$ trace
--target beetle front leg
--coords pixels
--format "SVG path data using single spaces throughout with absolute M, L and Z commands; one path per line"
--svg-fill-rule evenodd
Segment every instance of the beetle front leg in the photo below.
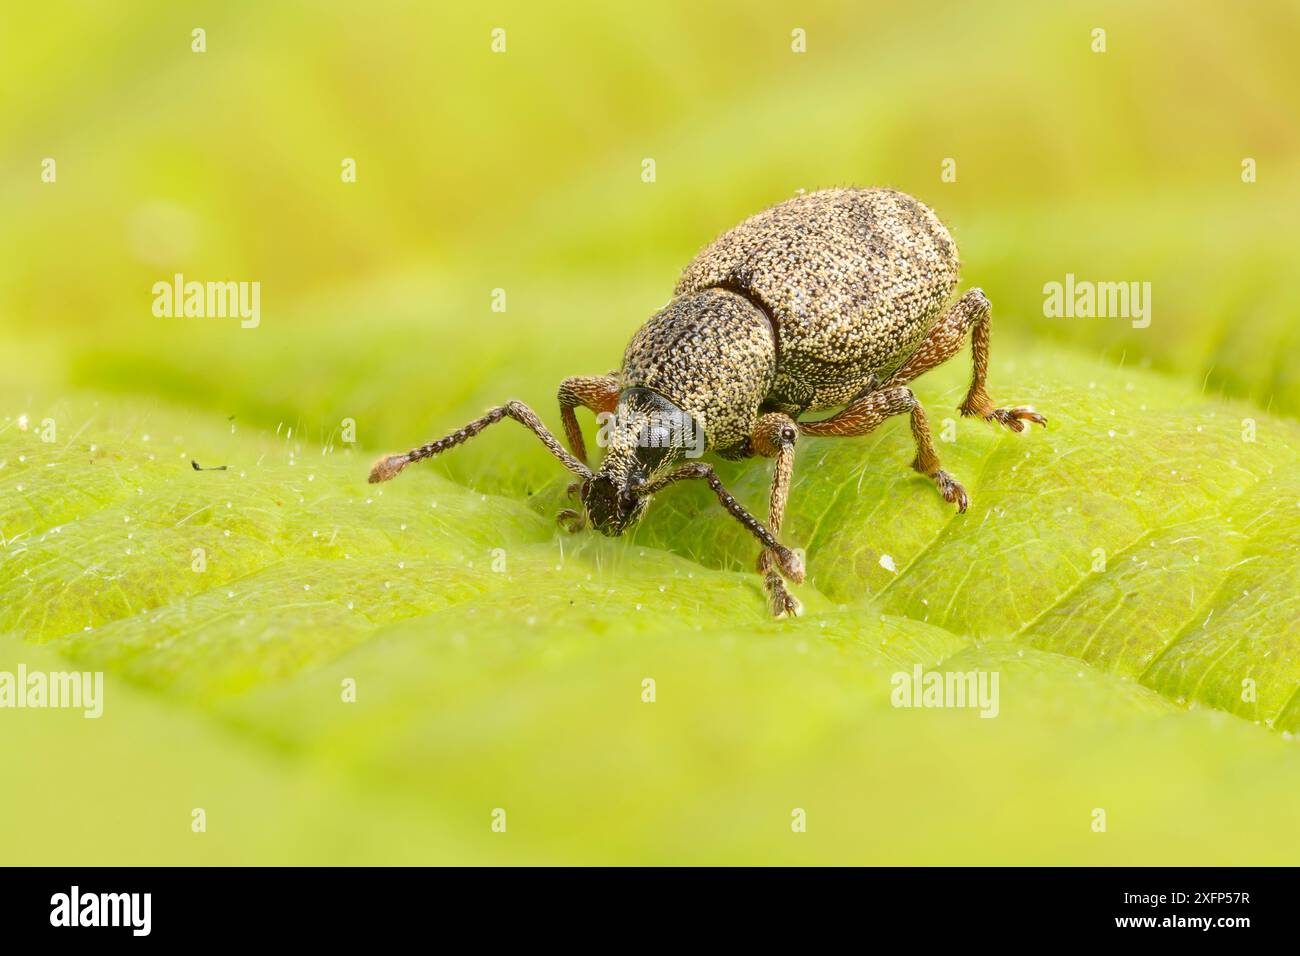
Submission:
M 620 391 L 620 384 L 615 372 L 602 376 L 580 376 L 567 378 L 560 385 L 557 396 L 559 401 L 562 420 L 569 446 L 575 456 L 585 464 L 587 456 L 584 440 L 575 413 L 576 407 L 583 406 L 597 413 L 607 412 L 611 413 L 616 410 Z
M 773 535 L 779 535 L 791 484 L 795 447 L 799 433 L 797 423 L 787 415 L 780 413 L 769 413 L 759 418 L 751 435 L 750 445 L 755 454 L 775 459 L 769 505 L 768 528 Z M 802 610 L 800 602 L 789 592 L 776 568 L 777 558 L 772 549 L 764 548 L 759 557 L 758 570 L 763 576 L 772 614 L 776 617 L 797 616 Z
M 490 425 L 509 417 L 528 427 L 567 469 L 586 480 L 592 476 L 586 465 L 568 453 L 554 436 L 549 432 L 536 414 L 523 402 L 511 401 L 493 409 L 452 434 L 401 454 L 385 456 L 375 463 L 369 475 L 369 483 L 377 483 L 390 480 L 409 464 L 433 456 L 462 443 L 478 434 Z

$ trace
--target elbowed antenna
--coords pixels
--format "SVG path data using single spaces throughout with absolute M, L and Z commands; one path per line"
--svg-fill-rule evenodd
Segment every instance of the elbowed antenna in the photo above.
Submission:
M 583 478 L 590 478 L 592 473 L 584 464 L 564 449 L 532 410 L 522 402 L 512 400 L 491 410 L 484 416 L 471 422 L 452 434 L 401 454 L 385 456 L 373 465 L 368 479 L 370 483 L 380 483 L 391 479 L 409 464 L 434 456 L 464 442 L 478 434 L 490 425 L 509 417 L 528 427 L 567 469 Z
M 682 480 L 703 479 L 715 493 L 721 505 L 775 555 L 781 573 L 796 584 L 804 582 L 805 566 L 799 555 L 778 542 L 765 525 L 747 511 L 726 489 L 709 464 L 696 461 L 687 464 L 651 482 L 642 488 L 641 493 L 648 496 L 668 485 Z

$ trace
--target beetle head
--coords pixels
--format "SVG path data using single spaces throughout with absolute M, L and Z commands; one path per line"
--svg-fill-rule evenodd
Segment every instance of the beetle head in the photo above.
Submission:
M 691 445 L 682 439 L 683 432 L 693 431 L 694 421 L 674 404 L 658 394 L 642 388 L 633 388 L 625 391 L 614 414 L 603 423 L 599 439 L 607 450 L 599 471 L 581 486 L 581 495 L 584 509 L 596 529 L 609 536 L 619 536 L 643 516 L 651 498 L 644 489 L 684 457 Z
M 629 485 L 621 485 L 603 471 L 582 485 L 582 503 L 595 529 L 608 536 L 619 536 L 640 518 L 648 505 L 650 498 L 639 493 L 639 488 L 645 484 L 644 478 Z

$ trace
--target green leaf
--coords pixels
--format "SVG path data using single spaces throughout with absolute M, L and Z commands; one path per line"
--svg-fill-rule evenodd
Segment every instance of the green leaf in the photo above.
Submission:
M 801 440 L 784 539 L 807 550 L 806 614 L 795 622 L 768 620 L 749 539 L 701 487 L 666 491 L 629 539 L 563 535 L 552 522 L 568 482 L 511 422 L 475 439 L 476 464 L 510 460 L 489 494 L 447 477 L 449 462 L 413 469 L 386 486 L 364 484 L 374 452 L 280 428 L 274 435 L 216 415 L 76 393 L 54 401 L 6 398 L 0 430 L 0 669 L 74 666 L 108 673 L 103 719 L 58 712 L 4 711 L 3 757 L 13 766 L 59 754 L 44 788 L 6 788 L 0 802 L 10 860 L 53 862 L 1083 862 L 1281 862 L 1300 829 L 1290 808 L 1300 769 L 1290 734 L 1300 723 L 1296 622 L 1300 426 L 1197 394 L 1155 375 L 1054 352 L 1003 350 L 989 381 L 995 400 L 1036 405 L 1051 425 L 1019 437 L 955 415 L 967 372 L 956 362 L 919 382 L 946 467 L 966 483 L 973 505 L 960 516 L 909 468 L 911 436 L 902 418 L 860 440 Z M 999 715 L 892 706 L 893 679 L 926 669 L 999 673 Z M 771 465 L 759 460 L 720 466 L 730 489 L 761 514 Z M 411 443 L 460 426 L 458 407 Z M 190 808 L 208 811 L 209 832 L 190 832 Z M 495 807 L 508 810 L 508 834 L 490 832 Z M 790 832 L 794 807 L 808 811 L 808 833 Z M 1107 833 L 1092 832 L 1093 808 L 1107 810 Z M 342 681 L 356 681 L 356 703 L 342 702 Z M 56 422 L 57 440 L 41 441 L 42 420 Z M 642 702 L 644 679 L 655 681 L 655 703 Z

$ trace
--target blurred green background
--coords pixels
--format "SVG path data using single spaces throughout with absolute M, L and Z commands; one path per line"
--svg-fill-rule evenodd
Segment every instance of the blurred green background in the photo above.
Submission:
M 187 428 L 205 440 L 173 451 L 237 457 L 284 447 L 285 429 L 312 448 L 341 448 L 341 422 L 356 421 L 357 449 L 332 475 L 341 489 L 376 454 L 439 436 L 508 397 L 524 398 L 554 424 L 554 387 L 563 376 L 613 369 L 632 330 L 666 300 L 684 263 L 717 233 L 797 190 L 847 184 L 896 186 L 929 203 L 949 225 L 963 253 L 963 285 L 981 285 L 994 303 L 995 398 L 1023 399 L 1032 365 L 1034 396 L 1085 389 L 1093 368 L 1150 370 L 1170 395 L 1229 399 L 1283 423 L 1300 413 L 1300 294 L 1294 265 L 1300 196 L 1300 6 L 1293 2 L 885 3 L 426 4 L 305 2 L 267 3 L 55 2 L 8 5 L 0 35 L 0 386 L 5 420 L 64 402 L 69 443 Z M 1194 752 L 1186 723 L 1141 740 L 1127 729 L 1082 737 L 1068 768 L 1053 763 L 1052 721 L 1110 724 L 1111 716 L 1064 715 L 1050 700 L 1092 702 L 1093 690 L 1044 691 L 1040 708 L 981 751 L 938 715 L 892 745 L 854 719 L 854 794 L 894 789 L 860 841 L 823 837 L 807 855 L 748 839 L 746 802 L 722 838 L 691 802 L 675 830 L 668 804 L 730 759 L 739 775 L 711 785 L 764 798 L 786 815 L 791 778 L 836 790 L 840 764 L 806 751 L 809 727 L 834 728 L 856 712 L 841 650 L 818 650 L 793 672 L 824 697 L 803 724 L 695 733 L 708 708 L 675 718 L 682 748 L 641 802 L 633 768 L 603 765 L 610 751 L 659 756 L 662 740 L 641 750 L 562 707 L 553 730 L 573 745 L 541 774 L 555 784 L 526 851 L 479 845 L 456 830 L 493 791 L 481 782 L 517 760 L 546 764 L 548 733 L 499 741 L 609 670 L 556 668 L 595 628 L 523 655 L 541 667 L 526 681 L 493 684 L 467 664 L 420 660 L 419 635 L 480 633 L 463 618 L 445 630 L 407 626 L 389 663 L 371 645 L 365 667 L 426 669 L 450 697 L 426 701 L 416 687 L 358 730 L 295 727 L 328 656 L 302 658 L 306 683 L 275 689 L 287 671 L 268 664 L 261 698 L 217 704 L 220 721 L 204 723 L 214 699 L 262 685 L 237 675 L 219 688 L 185 667 L 218 666 L 222 656 L 138 665 L 80 642 L 59 647 L 118 668 L 138 711 L 111 742 L 32 728 L 9 738 L 11 761 L 46 761 L 53 746 L 93 769 L 115 813 L 150 819 L 206 780 L 243 808 L 246 833 L 199 849 L 134 832 L 60 835 L 42 825 L 10 827 L 14 859 L 113 862 L 365 861 L 1240 862 L 1278 851 L 1275 832 L 1221 819 L 1250 805 L 1229 780 L 1244 769 L 1291 789 L 1300 774 L 1292 748 L 1243 724 Z M 1191 856 L 1184 825 L 1167 821 L 1158 773 L 1142 779 L 1145 833 L 1107 851 L 1001 802 L 1044 773 L 1055 780 L 1033 796 L 1094 806 L 1076 787 L 1109 761 L 1116 778 L 1184 749 L 1190 820 L 1217 819 L 1210 858 Z M 497 434 L 429 467 L 409 495 L 435 488 L 466 516 L 478 492 L 516 498 L 561 481 L 543 450 L 519 434 Z M 790 672 L 776 631 L 733 672 L 726 650 L 756 627 L 743 613 L 702 651 L 675 630 L 654 653 L 664 669 L 700 667 L 759 720 L 775 674 Z M 189 279 L 260 281 L 262 323 L 153 317 L 151 285 L 179 271 Z M 1152 283 L 1152 323 L 1043 317 L 1043 283 L 1077 278 Z M 3 629 L 21 638 L 74 636 L 77 609 L 50 607 L 47 629 L 16 608 L 41 597 L 8 547 Z M 74 775 L 8 798 L 10 818 L 80 812 Z M 306 612 L 274 621 L 275 633 L 303 631 L 343 655 L 353 642 Z M 509 669 L 511 621 L 481 631 L 492 674 Z M 973 816 L 933 802 L 953 780 L 934 759 L 957 761 Z M 379 754 L 374 741 L 416 711 L 438 724 Z M 1164 712 L 1164 699 L 1109 687 L 1134 712 Z M 609 803 L 576 827 L 563 808 L 584 806 L 584 792 Z M 473 707 L 455 697 L 456 665 L 482 690 Z M 528 515 L 501 507 L 493 515 L 548 541 Z M 141 757 L 138 727 L 161 727 L 162 742 Z M 548 681 L 555 685 L 533 711 L 518 702 Z M 341 182 L 342 159 L 356 159 L 357 182 Z M 44 158 L 57 161 L 57 183 L 41 182 Z M 6 536 L 28 526 L 14 502 Z M 191 52 L 193 28 L 206 30 L 206 53 Z M 806 30 L 807 53 L 791 51 L 793 29 Z M 506 29 L 506 53 L 490 50 L 495 27 Z M 640 681 L 640 661 L 623 657 L 627 680 Z M 1242 182 L 1243 159 L 1256 161 L 1258 181 Z M 45 506 L 62 513 L 56 474 Z M 1092 52 L 1094 28 L 1106 29 L 1106 52 Z M 496 288 L 507 291 L 507 312 L 490 309 Z M 940 179 L 946 158 L 956 160 L 956 182 Z M 748 552 L 714 565 L 746 568 Z M 735 608 L 758 600 L 747 584 Z
M 354 416 L 368 445 L 400 444 L 508 394 L 545 401 L 559 376 L 610 368 L 633 328 L 666 299 L 683 264 L 718 232 L 798 189 L 841 184 L 888 184 L 922 197 L 950 224 L 963 253 L 965 281 L 990 293 L 998 332 L 1067 341 L 1112 359 L 1147 364 L 1267 408 L 1300 411 L 1299 304 L 1292 237 L 1300 204 L 1296 4 L 1165 3 L 848 5 L 790 4 L 504 4 L 476 12 L 466 4 L 58 4 L 11 7 L 0 44 L 4 261 L 0 269 L 0 307 L 7 339 L 29 356 L 17 373 L 171 399 L 270 424 L 293 419 L 314 430 Z M 150 321 L 151 283 L 176 273 L 262 282 L 264 328 L 240 335 L 226 323 Z M 1042 318 L 1042 285 L 1070 272 L 1082 279 L 1152 282 L 1154 323 L 1143 331 L 1116 320 Z M 58 187 L 41 183 L 39 161 L 58 160 Z M 190 29 L 207 29 L 208 53 L 190 53 Z M 490 53 L 490 30 L 507 28 L 507 53 Z M 357 159 L 358 182 L 340 183 L 341 158 Z M 491 289 L 507 289 L 508 314 L 490 312 Z M 808 53 L 791 53 L 793 28 L 807 30 Z M 1107 52 L 1092 53 L 1090 30 L 1107 29 Z M 1258 182 L 1241 182 L 1242 158 L 1257 160 Z M 957 182 L 940 182 L 942 159 L 956 159 Z M 656 183 L 639 178 L 645 157 L 657 161 Z

